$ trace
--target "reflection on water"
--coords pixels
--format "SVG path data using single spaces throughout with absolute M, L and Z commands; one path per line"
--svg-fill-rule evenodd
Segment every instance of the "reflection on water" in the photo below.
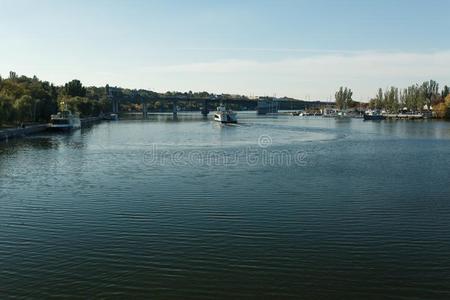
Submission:
M 450 297 L 448 282 L 450 236 L 449 169 L 450 163 L 450 123 L 431 121 L 406 122 L 400 121 L 373 122 L 280 116 L 257 116 L 253 113 L 240 113 L 238 125 L 221 125 L 196 114 L 179 113 L 175 122 L 171 114 L 150 114 L 148 120 L 132 119 L 103 123 L 68 134 L 45 133 L 0 144 L 0 297 L 39 298 L 74 296 L 80 298 L 155 298 L 168 299 L 231 298 L 380 299 L 389 298 L 446 299 Z M 296 156 L 303 155 L 300 163 L 280 155 Z

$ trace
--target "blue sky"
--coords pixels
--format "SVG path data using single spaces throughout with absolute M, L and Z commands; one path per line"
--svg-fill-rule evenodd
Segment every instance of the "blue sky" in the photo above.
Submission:
M 449 25 L 450 0 L 418 1 L 412 0 L 312 1 L 290 0 L 256 1 L 194 1 L 20 1 L 0 0 L 0 74 L 6 76 L 11 69 L 20 74 L 34 75 L 58 84 L 77 78 L 87 85 L 103 85 L 107 83 L 124 87 L 153 89 L 157 91 L 178 90 L 206 91 L 220 93 L 240 93 L 250 95 L 272 95 L 314 99 L 327 99 L 341 85 L 347 85 L 353 89 L 356 97 L 365 100 L 376 93 L 376 88 L 390 85 L 403 86 L 433 78 L 442 84 L 450 84 L 450 50 Z

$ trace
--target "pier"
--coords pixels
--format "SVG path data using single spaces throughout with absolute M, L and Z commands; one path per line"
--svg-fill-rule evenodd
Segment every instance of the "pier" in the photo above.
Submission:
M 386 118 L 389 119 L 396 119 L 411 120 L 424 119 L 424 115 L 422 114 L 386 114 Z

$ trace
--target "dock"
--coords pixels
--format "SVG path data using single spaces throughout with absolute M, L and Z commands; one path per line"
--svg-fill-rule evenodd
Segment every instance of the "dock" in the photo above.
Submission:
M 387 114 L 385 115 L 387 119 L 398 119 L 411 120 L 424 119 L 424 115 L 422 114 Z

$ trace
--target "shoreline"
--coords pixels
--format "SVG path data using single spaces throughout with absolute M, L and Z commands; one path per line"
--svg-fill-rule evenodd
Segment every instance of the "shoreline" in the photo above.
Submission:
M 30 125 L 24 128 L 12 128 L 0 129 L 0 142 L 8 141 L 10 139 L 15 139 L 42 132 L 49 130 L 50 124 L 47 123 L 42 124 Z M 387 116 L 386 120 L 392 120 L 399 121 L 406 120 L 410 121 L 419 120 L 435 120 L 446 121 L 445 119 L 433 118 L 417 118 L 416 116 L 404 117 L 400 117 L 397 115 L 392 114 Z M 102 117 L 89 117 L 81 119 L 81 128 L 100 122 L 104 120 Z M 309 116 L 307 117 L 325 118 L 329 119 L 331 118 L 335 118 L 335 116 L 319 115 L 315 116 Z M 279 114 L 284 115 L 290 115 L 290 112 L 279 112 Z M 361 119 L 363 118 L 354 118 L 356 119 Z
M 24 128 L 18 128 L 0 129 L 0 142 L 7 141 L 11 139 L 21 138 L 30 135 L 42 132 L 47 131 L 50 127 L 48 123 L 41 124 L 31 125 Z M 101 117 L 89 117 L 81 119 L 81 127 L 89 126 L 90 125 L 99 122 L 104 119 Z
M 28 127 L 22 128 L 16 128 L 6 129 L 0 130 L 0 141 L 7 141 L 10 139 L 18 138 L 37 133 L 45 131 L 48 129 L 48 124 L 39 124 L 37 125 L 32 125 Z

